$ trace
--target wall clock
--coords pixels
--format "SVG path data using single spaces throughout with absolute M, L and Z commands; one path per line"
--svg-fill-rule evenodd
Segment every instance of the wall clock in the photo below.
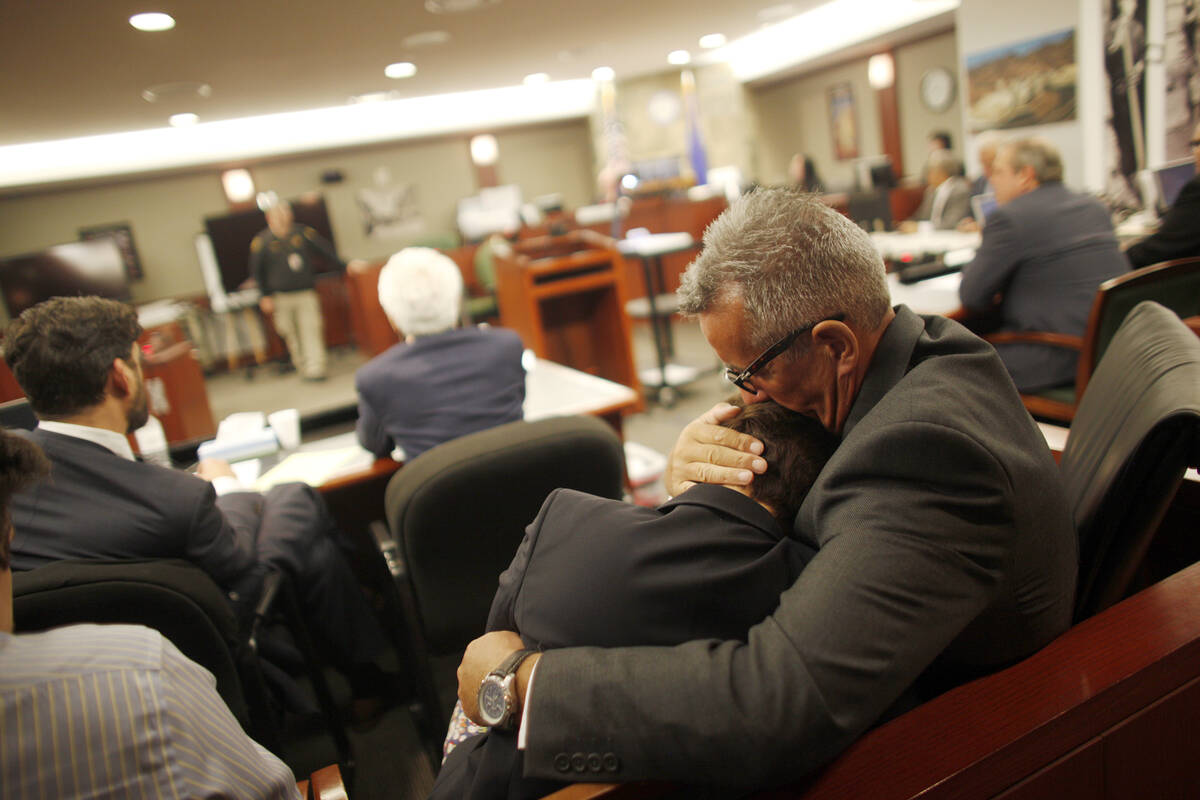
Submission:
M 944 67 L 935 67 L 925 72 L 922 76 L 920 83 L 920 94 L 922 102 L 931 112 L 943 112 L 950 108 L 955 98 L 956 82 L 954 74 L 948 69 Z

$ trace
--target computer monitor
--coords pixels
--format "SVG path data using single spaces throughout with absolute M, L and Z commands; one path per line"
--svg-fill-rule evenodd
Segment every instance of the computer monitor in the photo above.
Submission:
M 984 227 L 987 216 L 999 205 L 993 193 L 982 193 L 971 198 L 973 216 L 980 228 Z
M 10 317 L 15 317 L 28 308 L 53 297 L 94 295 L 129 302 L 131 295 L 124 258 L 116 242 L 111 237 L 56 245 L 39 252 L 0 259 L 0 289 Z
M 1158 193 L 1158 199 L 1160 210 L 1164 210 L 1173 205 L 1182 189 L 1195 175 L 1195 164 L 1193 160 L 1188 159 L 1168 164 L 1154 170 Z

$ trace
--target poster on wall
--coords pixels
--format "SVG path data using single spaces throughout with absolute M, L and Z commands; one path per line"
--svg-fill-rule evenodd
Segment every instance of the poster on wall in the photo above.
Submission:
M 109 238 L 113 240 L 121 254 L 129 280 L 134 281 L 141 280 L 144 276 L 135 244 L 133 238 L 130 224 L 126 222 L 94 226 L 83 228 L 78 231 L 79 240 L 83 241 L 100 238 Z
M 1146 166 L 1145 117 L 1145 47 L 1147 4 L 1144 0 L 1110 0 L 1104 4 L 1105 40 L 1105 72 L 1108 92 L 1107 138 L 1109 173 L 1106 180 L 1105 196 L 1111 206 L 1133 210 L 1142 204 L 1133 177 Z
M 418 207 L 416 185 L 393 183 L 390 171 L 385 167 L 378 167 L 373 176 L 373 184 L 358 190 L 357 199 L 362 215 L 364 233 L 368 239 L 400 239 L 425 232 L 425 223 Z
M 1168 162 L 1193 157 L 1193 148 L 1191 142 L 1196 125 L 1200 123 L 1200 9 L 1195 0 L 1166 0 L 1164 48 L 1163 58 L 1166 70 L 1166 140 L 1165 155 Z
M 969 127 L 974 134 L 986 130 L 1025 127 L 1073 120 L 1076 116 L 1077 94 L 1077 72 L 1074 29 L 1068 29 L 967 56 Z
M 839 160 L 856 159 L 859 155 L 856 110 L 851 86 L 848 82 L 831 86 L 828 91 L 830 118 L 834 155 Z

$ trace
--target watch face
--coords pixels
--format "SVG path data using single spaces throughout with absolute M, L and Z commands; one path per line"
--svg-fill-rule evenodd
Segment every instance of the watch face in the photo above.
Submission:
M 503 721 L 507 711 L 506 694 L 502 685 L 499 681 L 487 680 L 481 686 L 478 695 L 478 699 L 481 717 L 488 725 L 493 726 Z

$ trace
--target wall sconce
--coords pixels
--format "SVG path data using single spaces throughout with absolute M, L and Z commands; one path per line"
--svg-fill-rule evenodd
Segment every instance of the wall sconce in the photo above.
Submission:
M 233 205 L 245 204 L 253 200 L 255 196 L 255 186 L 253 178 L 247 169 L 230 169 L 221 174 L 222 185 L 228 202 Z
M 870 57 L 868 64 L 868 78 L 870 86 L 876 90 L 889 89 L 894 83 L 895 72 L 893 59 L 890 53 L 880 53 Z
M 498 145 L 494 136 L 490 134 L 482 134 L 474 137 L 470 140 L 470 152 L 473 163 L 479 166 L 492 166 L 498 161 Z

